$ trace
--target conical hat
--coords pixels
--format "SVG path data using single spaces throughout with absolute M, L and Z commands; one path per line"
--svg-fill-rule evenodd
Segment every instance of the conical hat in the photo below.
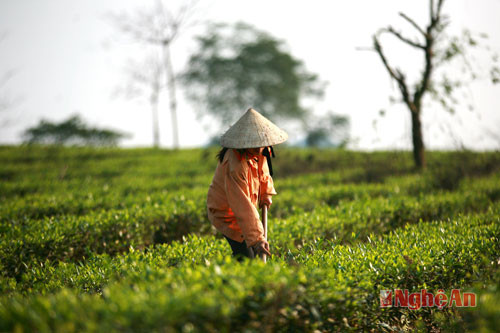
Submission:
M 248 148 L 253 148 L 270 146 L 282 143 L 288 139 L 288 134 L 279 128 L 269 120 L 250 107 L 246 112 L 234 125 L 230 127 L 227 131 L 221 138 L 221 144 L 223 147 L 239 149 Z

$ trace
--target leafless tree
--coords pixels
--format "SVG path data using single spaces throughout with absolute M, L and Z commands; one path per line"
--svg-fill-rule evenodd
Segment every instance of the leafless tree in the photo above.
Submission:
M 175 72 L 173 67 L 171 47 L 173 42 L 177 40 L 186 30 L 197 23 L 194 17 L 196 6 L 199 0 L 192 0 L 184 1 L 182 5 L 174 11 L 163 5 L 162 0 L 156 0 L 155 6 L 144 10 L 137 10 L 133 15 L 123 14 L 115 15 L 110 13 L 110 18 L 114 24 L 124 33 L 139 43 L 156 46 L 160 48 L 163 56 L 163 63 L 170 110 L 172 121 L 173 144 L 174 148 L 179 148 L 179 141 L 177 111 L 176 86 Z
M 153 145 L 157 149 L 160 144 L 160 135 L 158 109 L 159 99 L 161 91 L 165 86 L 162 82 L 162 77 L 164 74 L 163 64 L 159 58 L 155 53 L 150 53 L 141 64 L 133 60 L 129 60 L 125 67 L 126 81 L 125 85 L 118 87 L 115 92 L 115 95 L 123 94 L 125 97 L 130 99 L 149 95 L 149 101 L 152 113 Z
M 379 30 L 372 38 L 373 42 L 373 50 L 377 53 L 390 76 L 396 83 L 401 96 L 401 100 L 407 107 L 411 114 L 413 153 L 415 164 L 418 169 L 425 168 L 426 163 L 421 118 L 424 97 L 428 94 L 434 99 L 438 101 L 445 110 L 454 113 L 454 106 L 459 102 L 454 96 L 455 91 L 467 84 L 467 81 L 478 78 L 469 61 L 466 53 L 468 49 L 477 46 L 478 42 L 468 31 L 464 31 L 463 35 L 459 37 L 453 37 L 446 35 L 446 29 L 450 22 L 449 16 L 443 14 L 443 6 L 446 0 L 429 0 L 429 21 L 424 28 L 413 19 L 404 13 L 398 13 L 402 18 L 415 29 L 419 37 L 414 39 L 404 36 L 403 33 L 390 26 Z M 413 86 L 409 85 L 406 73 L 390 64 L 381 43 L 380 38 L 382 34 L 387 34 L 395 38 L 404 44 L 420 52 L 423 56 L 423 68 L 417 81 Z M 435 79 L 437 69 L 456 58 L 462 58 L 465 70 L 471 78 L 450 79 L 445 73 L 441 80 Z M 490 70 L 492 82 L 497 83 L 499 79 L 499 68 L 495 66 Z

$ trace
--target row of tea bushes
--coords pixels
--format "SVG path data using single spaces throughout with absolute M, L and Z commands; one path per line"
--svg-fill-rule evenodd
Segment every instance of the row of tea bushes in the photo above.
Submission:
M 380 219 L 367 220 L 368 216 L 361 217 L 357 214 L 353 220 L 348 221 L 345 216 L 341 217 L 332 215 L 335 211 L 328 209 L 318 209 L 313 213 L 282 220 L 273 220 L 269 227 L 270 242 L 273 253 L 279 257 L 287 256 L 313 244 L 317 247 L 319 239 L 323 244 L 353 244 L 359 241 L 370 242 L 395 229 L 381 223 Z M 40 291 L 53 290 L 54 286 L 63 287 L 62 281 L 76 281 L 82 279 L 88 284 L 77 286 L 86 290 L 98 290 L 88 277 L 95 275 L 85 273 L 88 265 L 95 267 L 113 267 L 113 271 L 120 272 L 126 271 L 129 267 L 117 269 L 122 264 L 123 256 L 112 257 L 107 252 L 102 255 L 90 251 L 84 263 L 66 262 L 59 262 L 46 258 L 33 263 L 28 269 L 24 270 L 16 288 L 10 290 L 25 291 Z M 227 247 L 224 240 L 212 236 L 202 237 L 191 234 L 179 241 L 175 241 L 170 245 L 157 248 L 165 250 L 161 252 L 149 252 L 152 248 L 146 248 L 144 253 L 140 251 L 133 251 L 135 256 L 164 257 L 168 258 L 167 266 L 175 266 L 181 263 L 198 264 L 203 263 L 214 255 L 219 255 L 221 250 Z M 500 208 L 498 203 L 487 209 L 490 215 Z M 99 276 L 109 276 L 109 272 L 105 274 L 101 272 Z M 400 228 L 406 224 L 401 219 Z M 407 221 L 417 223 L 423 220 Z M 54 276 L 65 276 L 62 279 Z M 124 248 L 123 252 L 129 250 Z M 376 203 L 373 207 L 378 207 Z M 371 208 L 366 211 L 371 212 Z M 133 249 L 133 245 L 129 245 Z
M 0 299 L 0 331 L 93 331 L 126 330 L 134 331 L 171 330 L 231 331 L 244 329 L 303 330 L 377 330 L 401 328 L 403 315 L 410 323 L 419 321 L 423 325 L 433 318 L 437 311 L 448 311 L 430 308 L 413 311 L 406 308 L 379 309 L 379 290 L 400 288 L 415 291 L 425 288 L 434 293 L 438 289 L 467 288 L 472 282 L 485 279 L 484 274 L 500 252 L 500 212 L 498 207 L 490 212 L 459 217 L 449 221 L 422 222 L 396 229 L 383 236 L 375 237 L 368 242 L 348 246 L 317 240 L 306 247 L 276 256 L 266 264 L 256 261 L 246 261 L 241 264 L 232 260 L 218 241 L 212 247 L 200 244 L 195 239 L 173 247 L 197 247 L 190 250 L 168 250 L 170 244 L 138 255 L 133 251 L 119 259 L 104 259 L 95 265 L 90 264 L 75 273 L 73 288 L 64 288 L 52 294 L 23 296 L 14 293 Z M 105 284 L 100 295 L 82 293 L 78 290 L 98 291 L 101 287 L 89 286 L 88 281 L 107 274 L 109 279 L 100 279 Z M 68 276 L 59 278 L 55 275 L 49 281 L 68 281 Z M 88 279 L 77 279 L 82 274 Z
M 178 197 L 185 197 L 202 204 L 206 199 L 206 193 L 211 178 L 203 176 L 182 178 L 181 183 L 191 182 L 191 186 L 184 186 L 180 189 L 170 184 L 171 180 L 180 177 L 161 177 L 144 181 L 139 177 L 130 176 L 126 179 L 121 179 L 114 184 L 94 182 L 90 184 L 84 182 L 79 185 L 72 181 L 73 186 L 67 187 L 63 184 L 53 185 L 57 190 L 48 190 L 43 192 L 0 200 L 1 224 L 29 219 L 41 219 L 48 216 L 67 215 L 84 215 L 95 210 L 127 208 L 146 206 L 151 202 L 161 205 L 167 204 Z M 283 217 L 299 211 L 308 211 L 319 205 L 337 205 L 342 201 L 363 199 L 380 196 L 419 195 L 436 192 L 423 175 L 410 175 L 387 178 L 385 183 L 358 184 L 341 184 L 328 182 L 331 177 L 336 178 L 337 172 L 303 175 L 288 179 L 279 180 L 275 182 L 279 194 L 275 201 L 273 210 L 276 217 Z M 479 190 L 486 190 L 488 195 L 498 198 L 500 190 L 496 185 L 500 180 L 500 176 L 495 174 L 485 177 L 472 179 L 464 178 L 457 190 L 464 192 Z
M 130 246 L 143 247 L 152 244 L 172 241 L 190 233 L 205 234 L 213 232 L 206 216 L 205 202 L 201 200 L 188 200 L 183 197 L 177 198 L 167 194 L 154 196 L 143 206 L 137 205 L 133 208 L 101 210 L 80 216 L 74 215 L 64 215 L 36 220 L 14 220 L 0 225 L 5 241 L 0 244 L 0 265 L 4 275 L 19 279 L 25 269 L 47 259 L 51 261 L 77 261 L 89 256 L 92 252 L 114 254 L 126 251 Z M 316 237 L 327 238 L 336 238 L 343 242 L 366 236 L 373 232 L 385 232 L 405 224 L 453 217 L 457 211 L 465 212 L 485 210 L 491 202 L 490 193 L 498 193 L 495 183 L 479 181 L 480 186 L 471 185 L 467 191 L 447 192 L 415 196 L 397 195 L 386 197 L 365 198 L 351 201 L 343 201 L 334 207 L 323 205 L 310 212 L 300 213 L 303 209 L 295 209 L 295 213 L 284 219 L 277 219 L 270 225 L 270 232 L 279 235 L 275 240 L 279 244 L 284 244 L 288 247 L 302 244 Z M 284 211 L 273 205 L 271 217 Z M 381 190 L 376 186 L 374 191 Z
M 342 243 L 365 238 L 372 233 L 385 233 L 398 227 L 421 221 L 428 221 L 453 218 L 458 213 L 485 211 L 494 203 L 486 192 L 477 191 L 464 193 L 458 192 L 450 192 L 439 194 L 429 194 L 418 197 L 410 196 L 381 197 L 372 199 L 344 202 L 336 207 L 320 206 L 312 211 L 303 213 L 298 213 L 284 219 L 275 219 L 269 226 L 271 234 L 276 235 L 274 241 L 289 247 L 294 245 L 299 246 L 310 241 L 316 237 L 330 239 Z
M 81 216 L 67 215 L 45 218 L 41 220 L 29 220 L 19 223 L 2 226 L 4 238 L 0 245 L 0 267 L 3 275 L 19 278 L 25 270 L 41 261 L 77 261 L 89 256 L 93 253 L 102 253 L 115 254 L 125 251 L 131 246 L 141 248 L 156 243 L 160 243 L 182 238 L 182 236 L 191 233 L 212 233 L 210 223 L 206 222 L 205 212 L 192 201 L 184 198 L 178 198 L 169 204 L 152 206 L 147 209 L 124 209 L 102 210 Z

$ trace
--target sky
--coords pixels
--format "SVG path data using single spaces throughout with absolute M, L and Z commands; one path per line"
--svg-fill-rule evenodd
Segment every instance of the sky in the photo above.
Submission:
M 109 13 L 129 13 L 155 4 L 154 0 L 0 0 L 0 78 L 13 69 L 15 74 L 0 87 L 0 93 L 15 102 L 11 108 L 0 113 L 0 144 L 15 144 L 21 142 L 21 132 L 42 120 L 61 121 L 78 112 L 91 125 L 116 129 L 132 134 L 122 145 L 128 147 L 152 145 L 152 118 L 147 97 L 127 99 L 115 92 L 126 83 L 124 67 L 128 60 L 141 61 L 146 54 L 144 45 L 131 42 L 107 18 Z M 304 62 L 306 68 L 328 83 L 323 100 L 308 104 L 318 116 L 328 111 L 349 116 L 351 123 L 352 150 L 411 149 L 410 115 L 403 105 L 389 103 L 389 96 L 397 96 L 397 91 L 376 53 L 358 49 L 370 46 L 372 33 L 390 24 L 412 37 L 418 36 L 397 14 L 404 11 L 423 26 L 427 21 L 427 2 L 414 0 L 287 1 L 283 0 L 268 1 L 200 0 L 196 17 L 203 22 L 246 22 L 284 41 L 291 54 Z M 456 149 L 462 147 L 478 150 L 500 149 L 500 113 L 499 107 L 500 85 L 494 86 L 486 79 L 472 82 L 468 91 L 476 111 L 470 112 L 465 104 L 452 116 L 434 104 L 428 105 L 422 113 L 425 145 L 430 149 Z M 495 53 L 500 51 L 500 0 L 448 0 L 443 11 L 451 16 L 450 32 L 457 33 L 464 28 L 489 34 L 487 42 Z M 184 98 L 184 90 L 177 91 L 181 148 L 203 146 L 214 133 L 209 130 L 210 119 L 198 120 L 192 104 Z M 204 33 L 204 25 L 200 24 L 186 31 L 172 46 L 174 69 L 178 72 L 184 69 L 190 54 L 196 51 L 195 36 Z M 387 53 L 392 62 L 408 70 L 410 78 L 415 77 L 421 65 L 421 54 L 385 38 Z M 170 115 L 166 93 L 160 100 L 160 115 L 161 147 L 172 147 Z M 473 63 L 483 69 L 488 68 L 488 58 L 480 52 Z M 301 133 L 291 130 L 290 143 L 302 140 Z M 163 1 L 175 10 L 182 1 Z M 450 71 L 457 74 L 460 68 L 451 66 Z M 250 106 L 242 106 L 241 114 Z M 379 110 L 386 110 L 382 118 Z

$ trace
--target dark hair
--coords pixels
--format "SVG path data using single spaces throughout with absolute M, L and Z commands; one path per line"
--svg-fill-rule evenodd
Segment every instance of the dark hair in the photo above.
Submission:
M 269 170 L 270 175 L 273 176 L 273 170 L 272 166 L 271 157 L 275 157 L 273 146 L 269 146 L 270 150 L 264 149 L 263 154 L 266 158 L 268 164 Z M 229 148 L 223 147 L 221 149 L 218 154 L 217 152 L 216 158 L 219 160 L 219 163 L 222 163 L 223 160 L 225 155 Z M 240 154 L 244 154 L 245 153 L 247 149 L 236 149 Z
M 220 151 L 216 154 L 216 157 L 219 161 L 219 163 L 222 163 L 223 160 L 225 155 L 229 148 L 225 147 L 222 147 Z M 247 149 L 235 149 L 241 154 L 243 154 L 246 150 Z
M 222 147 L 220 151 L 217 153 L 216 157 L 219 161 L 219 163 L 223 163 L 222 162 L 224 158 L 225 153 L 227 152 L 228 148 L 224 147 Z

